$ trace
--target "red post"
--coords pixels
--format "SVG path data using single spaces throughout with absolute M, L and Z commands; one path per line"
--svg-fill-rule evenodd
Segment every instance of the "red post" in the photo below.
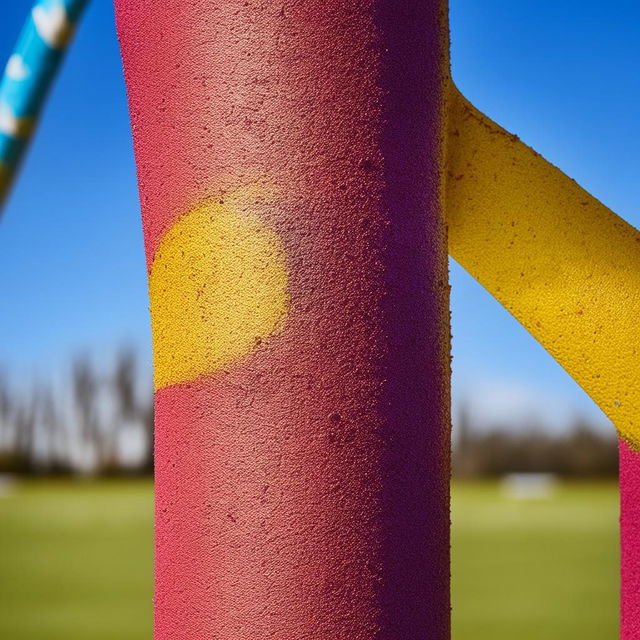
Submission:
M 620 634 L 621 640 L 634 640 L 638 638 L 640 627 L 640 474 L 640 453 L 631 448 L 625 441 L 620 440 L 620 522 L 621 556 L 621 615 Z
M 432 639 L 449 639 L 449 352 L 447 250 L 441 201 L 443 120 L 448 75 L 447 8 L 440 0 L 291 1 L 223 0 L 116 0 L 117 19 L 129 96 L 149 270 L 156 374 L 156 537 L 155 637 L 159 640 Z

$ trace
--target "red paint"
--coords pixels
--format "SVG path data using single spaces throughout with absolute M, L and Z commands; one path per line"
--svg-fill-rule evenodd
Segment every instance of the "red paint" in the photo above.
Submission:
M 637 640 L 640 627 L 640 453 L 634 450 L 625 442 L 620 440 L 620 499 L 621 571 L 621 623 L 620 634 L 621 640 Z
M 156 402 L 156 639 L 278 640 L 319 639 L 444 640 L 449 637 L 449 346 L 446 247 L 440 204 L 441 115 L 447 71 L 446 13 L 439 2 L 385 0 L 266 3 L 240 0 L 115 1 L 130 103 L 149 265 L 162 235 L 179 216 L 203 198 L 220 197 L 238 185 L 256 182 L 276 191 L 275 201 L 258 214 L 282 239 L 290 274 L 291 312 L 282 331 L 228 371 L 158 391 Z

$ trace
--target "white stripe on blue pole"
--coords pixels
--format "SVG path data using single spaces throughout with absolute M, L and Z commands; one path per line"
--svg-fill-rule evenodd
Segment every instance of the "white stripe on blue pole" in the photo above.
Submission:
M 20 35 L 14 51 L 8 60 L 0 86 L 0 207 L 5 200 L 11 183 L 26 149 L 49 90 L 73 34 L 74 28 L 88 0 L 38 0 L 33 7 Z

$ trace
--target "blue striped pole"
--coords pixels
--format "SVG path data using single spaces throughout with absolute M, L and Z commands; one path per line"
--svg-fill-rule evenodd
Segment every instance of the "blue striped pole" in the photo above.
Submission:
M 13 53 L 8 60 L 0 86 L 0 207 L 5 200 L 11 183 L 30 140 L 50 87 L 74 32 L 74 27 L 89 0 L 37 0 L 33 7 L 20 35 Z

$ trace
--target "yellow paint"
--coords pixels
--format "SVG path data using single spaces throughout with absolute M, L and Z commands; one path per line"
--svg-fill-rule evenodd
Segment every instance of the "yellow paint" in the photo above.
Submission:
M 280 329 L 288 310 L 287 273 L 283 249 L 277 235 L 252 213 L 257 197 L 248 189 L 225 196 L 224 202 L 211 200 L 200 204 L 179 219 L 162 238 L 154 258 L 149 277 L 156 388 L 193 380 L 200 376 L 218 371 L 258 348 L 270 336 Z
M 477 111 L 457 91 L 452 95 L 449 107 L 446 195 L 450 254 L 487 289 L 526 327 L 610 417 L 623 437 L 636 447 L 640 447 L 640 234 L 546 160 Z

